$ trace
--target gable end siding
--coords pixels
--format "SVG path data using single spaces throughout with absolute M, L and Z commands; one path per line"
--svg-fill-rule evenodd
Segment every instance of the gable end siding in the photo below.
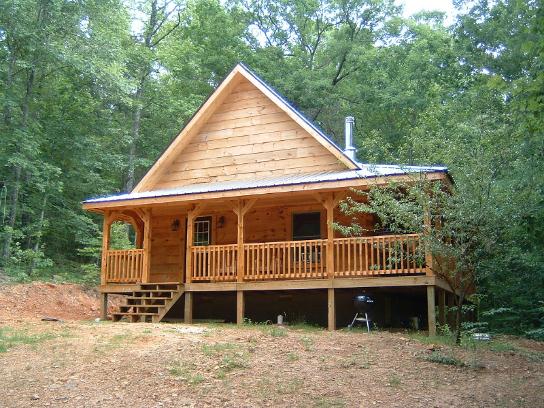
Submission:
M 242 80 L 179 154 L 161 173 L 154 184 L 153 189 L 165 189 L 199 183 L 262 178 L 278 175 L 335 170 L 345 170 L 347 167 L 258 89 L 247 80 Z

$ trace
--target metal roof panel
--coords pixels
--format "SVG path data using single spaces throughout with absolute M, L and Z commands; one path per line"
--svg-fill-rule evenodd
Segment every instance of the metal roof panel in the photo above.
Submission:
M 376 165 L 358 163 L 360 170 L 331 171 L 285 175 L 262 179 L 240 180 L 196 184 L 170 189 L 157 190 L 135 193 L 126 193 L 88 199 L 83 202 L 87 204 L 125 200 L 133 200 L 145 198 L 153 198 L 169 196 L 179 196 L 195 194 L 269 187 L 339 181 L 343 180 L 358 179 L 419 173 L 438 172 L 447 172 L 447 167 L 429 166 Z

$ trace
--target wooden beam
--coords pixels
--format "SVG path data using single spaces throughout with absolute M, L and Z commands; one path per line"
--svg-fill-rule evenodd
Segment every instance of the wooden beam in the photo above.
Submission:
M 185 273 L 185 282 L 190 283 L 192 280 L 192 250 L 194 234 L 194 223 L 195 219 L 202 214 L 206 207 L 206 203 L 201 203 L 196 205 L 187 213 L 186 244 L 186 253 L 185 260 L 186 258 Z
M 326 223 L 327 227 L 327 235 L 326 256 L 327 274 L 329 279 L 334 279 L 334 230 L 333 226 L 334 220 L 334 210 L 339 201 L 335 193 L 322 194 L 320 193 L 315 195 L 315 197 L 323 206 L 326 210 L 326 215 L 327 219 Z
M 111 225 L 110 216 L 110 212 L 106 210 L 104 214 L 103 225 L 102 250 L 101 267 L 101 285 L 106 285 L 107 261 L 107 253 L 109 249 L 110 241 L 110 229 Z
M 101 293 L 100 296 L 100 310 L 101 320 L 107 320 L 108 312 L 108 293 Z
M 190 292 L 185 291 L 184 296 L 184 323 L 189 324 L 191 324 L 193 320 L 193 294 Z
M 327 290 L 328 294 L 328 330 L 333 332 L 336 328 L 336 321 L 335 300 L 335 291 L 332 287 Z
M 237 324 L 241 326 L 244 322 L 245 307 L 244 292 L 240 290 L 239 290 L 235 293 L 237 293 L 237 301 L 236 305 L 237 309 L 237 315 L 236 313 L 237 319 Z
M 427 238 L 427 242 L 425 242 L 425 253 L 426 273 L 429 277 L 434 275 L 433 266 L 433 258 L 428 241 L 428 237 L 429 237 L 432 232 L 432 219 L 430 209 L 427 205 L 424 209 L 424 231 L 423 235 Z
M 436 336 L 436 323 L 435 300 L 435 286 L 427 286 L 427 301 L 428 323 L 428 332 L 429 336 Z
M 235 291 L 239 290 L 250 291 L 281 290 L 327 289 L 332 288 L 338 289 L 351 288 L 395 287 L 422 287 L 431 285 L 434 286 L 436 281 L 435 277 L 428 277 L 424 275 L 418 275 L 416 276 L 372 276 L 357 278 L 338 278 L 333 280 L 325 279 L 314 279 L 275 281 L 219 282 L 212 283 L 194 282 L 190 284 L 186 284 L 184 289 L 187 291 L 202 292 L 217 291 Z
M 233 210 L 237 216 L 237 282 L 243 282 L 245 269 L 244 237 L 244 223 L 245 215 L 253 206 L 257 200 L 255 199 L 245 200 L 239 200 Z
M 151 259 L 151 227 L 152 229 L 151 220 L 151 209 L 145 209 L 143 217 L 144 225 L 143 247 L 144 251 L 143 258 L 143 266 L 142 283 L 148 283 L 150 279 Z

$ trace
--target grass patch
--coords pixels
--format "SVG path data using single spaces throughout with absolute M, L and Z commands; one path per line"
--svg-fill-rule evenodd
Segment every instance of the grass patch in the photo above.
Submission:
M 344 359 L 340 361 L 340 366 L 345 369 L 352 368 L 365 369 L 369 369 L 371 365 L 371 364 L 368 360 L 366 354 L 362 354 L 358 355 L 354 355 Z
M 267 330 L 268 334 L 273 337 L 283 337 L 287 336 L 287 332 L 286 329 L 276 326 L 272 326 L 271 328 Z
M 249 365 L 248 361 L 249 357 L 247 352 L 241 349 L 239 345 L 232 343 L 216 343 L 214 344 L 204 344 L 202 347 L 202 353 L 210 358 L 219 359 L 219 361 L 215 364 L 218 368 L 216 377 L 220 379 L 224 379 L 228 373 L 234 370 L 239 369 L 247 368 Z
M 408 334 L 408 337 L 421 343 L 428 344 L 437 344 L 451 346 L 456 346 L 455 339 L 453 336 L 438 335 L 436 336 L 429 336 L 423 333 L 419 332 L 412 332 Z
M 342 400 L 338 398 L 319 397 L 315 400 L 314 407 L 319 408 L 325 408 L 334 407 L 339 408 L 346 407 L 346 403 Z
M 119 348 L 132 342 L 143 336 L 136 336 L 132 334 L 117 334 L 94 346 L 94 351 L 99 353 L 103 353 Z
M 533 350 L 529 350 L 506 341 L 492 341 L 485 345 L 490 350 L 494 352 L 507 353 L 516 354 L 524 357 L 534 362 L 544 362 L 544 352 L 537 351 Z
M 312 338 L 305 336 L 304 336 L 300 338 L 300 340 L 305 350 L 305 351 L 309 352 L 313 350 L 313 348 L 314 342 Z
M 259 381 L 258 387 L 261 397 L 268 399 L 269 398 L 273 399 L 277 397 L 281 397 L 287 394 L 294 394 L 300 391 L 304 386 L 304 381 L 299 378 L 281 379 L 277 379 L 273 380 L 269 378 L 266 378 Z
M 219 354 L 222 354 L 226 352 L 238 350 L 239 346 L 233 343 L 216 343 L 214 344 L 203 344 L 202 347 L 202 352 L 207 356 L 211 356 Z
M 289 352 L 287 355 L 287 359 L 292 362 L 298 361 L 300 359 L 298 355 L 297 354 L 293 352 Z
M 194 371 L 196 366 L 192 365 L 190 366 L 181 364 L 177 362 L 170 366 L 168 370 L 171 375 L 191 385 L 196 385 L 201 383 L 205 381 L 205 377 L 200 373 Z
M 465 365 L 462 361 L 453 356 L 445 354 L 439 351 L 434 351 L 429 354 L 423 357 L 424 360 L 435 363 L 439 364 L 455 366 L 461 367 Z
M 0 330 L 0 353 L 9 351 L 13 347 L 20 345 L 35 345 L 48 340 L 53 339 L 60 336 L 53 333 L 30 334 L 25 330 L 18 330 L 8 327 L 2 327 Z M 59 337 L 65 337 L 70 336 L 66 331 Z
M 325 329 L 322 327 L 317 325 L 313 325 L 308 323 L 296 323 L 292 324 L 289 324 L 289 329 L 292 329 L 297 331 L 310 332 L 314 333 L 317 332 L 323 332 Z
M 400 386 L 401 385 L 401 381 L 400 377 L 394 374 L 393 374 L 389 377 L 388 381 L 388 385 L 391 387 L 395 388 Z

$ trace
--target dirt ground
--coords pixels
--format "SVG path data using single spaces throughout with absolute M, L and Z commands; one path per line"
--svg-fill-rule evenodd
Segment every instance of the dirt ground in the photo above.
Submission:
M 0 407 L 276 407 L 280 406 L 301 407 L 544 407 L 544 343 L 506 337 L 461 348 L 440 344 L 430 344 L 425 337 L 403 333 L 348 331 L 329 332 L 308 327 L 284 328 L 254 325 L 240 327 L 217 324 L 196 325 L 94 322 L 98 312 L 98 299 L 91 293 L 86 295 L 74 285 L 59 309 L 48 309 L 46 298 L 35 302 L 37 308 L 32 312 L 28 302 L 24 312 L 6 301 L 6 295 L 11 289 L 0 288 L 0 376 L 3 387 L 0 397 Z M 41 321 L 42 315 L 61 317 L 61 322 Z M 18 288 L 20 296 L 24 298 L 24 289 Z

